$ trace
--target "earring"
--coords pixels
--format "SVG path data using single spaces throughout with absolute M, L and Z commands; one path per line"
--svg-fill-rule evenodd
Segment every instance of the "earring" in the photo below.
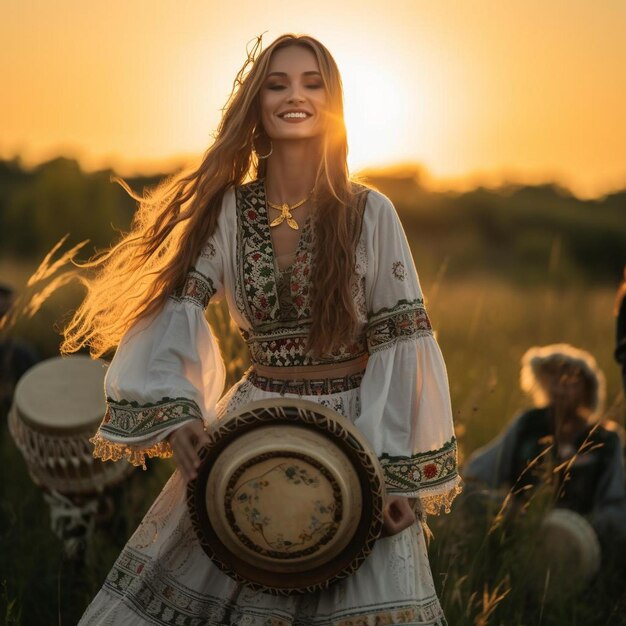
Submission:
M 265 159 L 269 157 L 272 154 L 273 150 L 273 145 L 270 138 L 270 150 L 267 155 L 263 155 L 259 154 L 255 146 L 254 141 L 253 139 L 252 142 L 252 150 L 256 153 L 258 158 L 261 159 Z

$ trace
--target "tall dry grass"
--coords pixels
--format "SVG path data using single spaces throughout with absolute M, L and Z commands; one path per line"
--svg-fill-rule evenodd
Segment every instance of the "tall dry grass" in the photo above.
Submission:
M 461 459 L 496 435 L 506 422 L 529 403 L 519 390 L 519 360 L 529 346 L 565 341 L 592 352 L 608 378 L 608 415 L 622 422 L 624 406 L 617 367 L 612 358 L 614 321 L 612 317 L 613 291 L 607 288 L 557 289 L 548 284 L 520 289 L 498 280 L 480 276 L 458 283 L 449 282 L 443 265 L 437 273 L 421 278 L 427 304 L 447 365 Z M 626 623 L 625 580 L 615 579 L 604 572 L 588 589 L 573 597 L 560 597 L 551 590 L 556 587 L 537 567 L 533 558 L 539 525 L 548 498 L 539 493 L 524 518 L 495 521 L 500 504 L 479 507 L 471 497 L 458 500 L 450 515 L 429 520 L 436 539 L 430 545 L 431 568 L 450 626 L 560 626 Z M 74 623 L 103 581 L 111 564 L 174 468 L 170 461 L 152 461 L 147 472 L 138 472 L 112 495 L 116 513 L 110 522 L 97 530 L 84 568 L 76 568 L 63 559 L 61 545 L 49 529 L 48 512 L 6 430 L 4 414 L 0 431 L 0 460 L 3 468 L 11 468 L 11 481 L 4 470 L 0 498 L 0 620 L 14 624 Z M 18 320 L 17 331 L 37 346 L 44 357 L 58 350 L 58 338 L 52 328 L 76 302 L 80 293 L 66 289 L 53 296 L 30 321 Z M 224 304 L 209 307 L 208 318 L 219 339 L 227 367 L 228 385 L 234 383 L 249 364 L 244 344 L 230 320 Z M 23 286 L 35 267 L 1 260 L 0 278 Z

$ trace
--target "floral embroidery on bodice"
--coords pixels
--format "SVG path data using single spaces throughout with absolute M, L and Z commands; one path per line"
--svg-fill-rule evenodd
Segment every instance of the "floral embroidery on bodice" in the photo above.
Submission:
M 236 191 L 237 209 L 237 273 L 236 296 L 238 307 L 253 327 L 258 328 L 279 319 L 279 306 L 277 276 L 266 202 L 264 180 L 261 179 L 238 187 Z M 290 272 L 290 288 L 299 319 L 310 317 L 309 289 L 312 252 L 311 219 L 307 219 L 303 226 Z
M 251 325 L 251 330 L 240 329 L 249 349 L 252 362 L 267 365 L 296 366 L 348 360 L 358 357 L 368 350 L 364 331 L 354 342 L 341 345 L 332 355 L 328 355 L 323 359 L 316 359 L 306 352 L 306 341 L 311 321 L 311 303 L 310 298 L 313 261 L 313 252 L 315 248 L 315 227 L 313 214 L 309 214 L 302 226 L 302 230 L 291 264 L 281 271 L 276 262 L 269 224 L 264 180 L 260 179 L 240 186 L 236 190 L 237 224 L 237 245 L 235 299 L 238 309 Z M 359 274 L 353 290 L 360 316 L 365 324 L 366 318 L 361 313 L 361 277 Z M 363 197 L 360 207 L 362 212 L 365 202 Z

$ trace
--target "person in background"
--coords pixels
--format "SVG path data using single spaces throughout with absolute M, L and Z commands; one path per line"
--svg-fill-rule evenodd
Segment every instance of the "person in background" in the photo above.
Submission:
M 589 353 L 566 344 L 555 344 L 529 349 L 521 359 L 521 388 L 533 397 L 534 407 L 524 411 L 514 419 L 495 440 L 474 452 L 467 461 L 464 477 L 467 482 L 479 483 L 493 490 L 512 489 L 518 503 L 530 497 L 535 486 L 548 475 L 553 481 L 555 506 L 569 509 L 585 517 L 594 529 L 605 551 L 617 542 L 626 547 L 626 490 L 621 438 L 616 423 L 600 421 L 604 404 L 605 380 L 594 359 Z M 547 462 L 549 468 L 555 471 L 545 472 Z
M 615 311 L 616 317 L 616 339 L 615 358 L 622 368 L 622 378 L 624 390 L 626 394 L 626 265 L 624 271 L 624 276 L 622 282 L 619 287 L 616 296 Z
M 4 322 L 8 317 L 14 304 L 14 290 L 6 284 L 0 284 L 0 409 L 8 408 L 17 382 L 22 375 L 39 360 L 36 351 L 26 342 L 9 336 Z

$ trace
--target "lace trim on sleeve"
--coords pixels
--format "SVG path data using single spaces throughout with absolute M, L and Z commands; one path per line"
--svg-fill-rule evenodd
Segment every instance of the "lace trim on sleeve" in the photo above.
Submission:
M 369 316 L 367 330 L 368 351 L 371 353 L 388 348 L 398 341 L 407 340 L 426 335 L 432 335 L 432 327 L 424 305 L 423 298 L 412 300 L 400 300 L 393 308 L 384 308 Z
M 454 486 L 444 493 L 435 495 L 427 495 L 419 496 L 419 500 L 421 511 L 427 515 L 439 515 L 444 512 L 446 513 L 450 513 L 452 503 L 458 494 L 459 495 L 462 491 L 462 487 L 460 484 L 460 478 L 458 478 Z
M 169 443 L 164 441 L 158 442 L 143 448 L 138 438 L 153 440 L 158 433 L 175 425 L 196 418 L 202 419 L 202 414 L 196 402 L 186 398 L 166 398 L 154 403 L 142 404 L 132 401 L 107 399 L 107 409 L 98 433 L 90 440 L 95 446 L 93 457 L 115 461 L 126 458 L 131 464 L 145 468 L 145 456 L 168 458 L 172 456 L 172 450 Z
M 147 448 L 138 449 L 122 443 L 113 443 L 98 433 L 88 440 L 94 444 L 93 456 L 104 461 L 118 461 L 123 458 L 134 466 L 141 466 L 143 470 L 146 470 L 145 457 L 150 457 L 170 458 L 174 455 L 171 446 L 167 441 L 158 442 Z

